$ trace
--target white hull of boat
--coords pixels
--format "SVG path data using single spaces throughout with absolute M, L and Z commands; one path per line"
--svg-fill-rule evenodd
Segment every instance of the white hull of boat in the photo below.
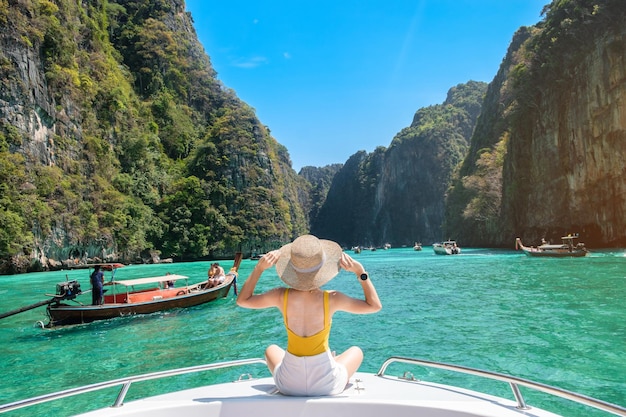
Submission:
M 518 417 L 529 415 L 516 407 L 516 402 L 461 389 L 431 383 L 403 381 L 388 377 L 378 377 L 372 374 L 357 373 L 351 380 L 349 386 L 343 394 L 331 397 L 289 397 L 278 393 L 271 378 L 208 386 L 131 402 L 119 408 L 109 408 L 80 415 L 83 417 L 181 417 L 244 417 L 313 416 L 336 417 L 356 416 L 361 417 L 418 417 L 422 416 L 455 417 L 479 416 L 484 417 Z M 533 408 L 533 417 L 557 417 L 557 415 Z
M 351 378 L 345 391 L 341 395 L 322 397 L 297 397 L 285 396 L 279 393 L 271 377 L 252 379 L 246 369 L 238 381 L 210 385 L 170 392 L 125 403 L 124 399 L 132 384 L 141 382 L 218 369 L 253 365 L 256 371 L 261 364 L 266 375 L 265 361 L 261 359 L 252 359 L 195 366 L 103 382 L 20 401 L 0 406 L 1 413 L 91 392 L 116 387 L 122 387 L 112 406 L 77 415 L 83 417 L 229 417 L 252 416 L 258 417 L 307 416 L 341 417 L 346 416 L 373 417 L 387 416 L 400 417 L 522 417 L 565 417 L 543 409 L 527 405 L 520 391 L 520 387 L 528 388 L 621 416 L 626 416 L 626 408 L 532 381 L 496 373 L 461 366 L 401 357 L 392 357 L 387 360 L 376 374 L 358 372 Z M 405 370 L 401 377 L 389 375 L 386 371 L 392 365 L 397 372 L 399 365 L 414 370 L 420 367 L 436 368 L 468 374 L 509 385 L 512 400 L 454 386 L 417 380 L 412 373 Z
M 433 249 L 436 255 L 452 255 L 461 253 L 461 248 L 456 245 L 452 240 L 447 242 L 437 243 L 433 244 Z

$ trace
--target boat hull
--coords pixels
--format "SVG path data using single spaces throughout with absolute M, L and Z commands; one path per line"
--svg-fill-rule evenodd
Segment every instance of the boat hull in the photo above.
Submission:
M 234 417 L 254 415 L 260 417 L 291 416 L 313 416 L 338 417 L 357 415 L 361 417 L 379 417 L 383 415 L 398 417 L 468 417 L 562 417 L 535 406 L 528 406 L 519 387 L 527 388 L 620 416 L 626 417 L 626 408 L 586 396 L 517 377 L 462 366 L 402 357 L 391 357 L 385 361 L 377 374 L 357 372 L 350 380 L 342 393 L 334 396 L 306 397 L 287 396 L 280 394 L 271 376 L 255 380 L 250 372 L 243 372 L 238 380 L 176 391 L 177 385 L 171 385 L 166 394 L 142 398 L 127 402 L 125 398 L 133 383 L 240 366 L 266 365 L 263 359 L 248 359 L 187 367 L 116 379 L 61 391 L 11 403 L 0 406 L 0 413 L 101 390 L 120 387 L 120 391 L 111 406 L 82 413 L 80 417 L 152 417 L 156 415 L 163 417 L 195 416 L 210 417 Z M 412 373 L 405 370 L 402 376 L 393 376 L 385 372 L 393 362 L 396 368 L 402 364 L 441 369 L 508 384 L 513 394 L 513 400 L 455 386 L 415 379 Z
M 589 253 L 583 244 L 577 245 L 569 244 L 565 243 L 569 241 L 570 237 L 564 237 L 564 243 L 559 245 L 554 245 L 546 243 L 537 247 L 524 246 L 520 238 L 516 238 L 516 249 L 521 249 L 527 256 L 534 257 L 552 257 L 556 258 L 573 257 L 584 257 Z
M 440 255 L 451 255 L 452 253 L 450 251 L 443 247 L 438 246 L 434 246 L 433 249 L 435 254 Z
M 536 257 L 558 257 L 556 258 L 565 257 L 585 257 L 588 252 L 584 251 L 577 250 L 573 251 L 563 250 L 559 251 L 551 250 L 533 250 L 523 249 L 523 251 L 527 256 Z
M 341 417 L 345 416 L 376 417 L 383 415 L 398 417 L 503 417 L 562 417 L 549 411 L 527 404 L 519 387 L 523 387 L 609 413 L 626 417 L 626 408 L 586 396 L 522 378 L 458 365 L 401 357 L 389 357 L 376 374 L 357 372 L 350 380 L 342 393 L 333 396 L 303 397 L 281 395 L 271 376 L 255 380 L 250 372 L 243 372 L 238 380 L 176 391 L 177 385 L 170 385 L 165 394 L 124 402 L 133 383 L 240 366 L 263 365 L 266 374 L 266 361 L 262 359 L 245 359 L 155 372 L 92 384 L 18 401 L 0 406 L 0 413 L 11 411 L 65 398 L 117 387 L 121 388 L 112 405 L 78 415 L 82 417 L 177 417 L 181 416 L 224 417 L 255 416 L 260 417 L 291 416 L 310 416 Z M 401 376 L 393 376 L 385 372 L 394 362 L 396 367 L 403 365 L 436 368 L 508 384 L 515 401 L 460 387 L 414 379 L 412 372 L 405 371 Z
M 452 241 L 447 241 L 449 242 L 437 243 L 433 244 L 433 250 L 435 254 L 440 255 L 453 255 L 461 253 L 461 249 Z
M 189 291 L 174 297 L 134 303 L 117 303 L 98 305 L 70 305 L 63 303 L 49 305 L 47 310 L 50 321 L 46 327 L 87 323 L 95 321 L 133 315 L 148 314 L 178 308 L 187 308 L 207 303 L 220 298 L 226 297 L 234 281 L 233 276 L 229 276 L 226 282 L 217 287 L 205 289 L 199 286 L 189 287 Z M 179 292 L 183 292 L 182 286 Z
M 280 394 L 271 378 L 253 379 L 191 389 L 126 403 L 122 407 L 88 412 L 79 417 L 150 417 L 156 414 L 166 417 L 191 416 L 216 417 L 231 417 L 252 416 L 265 417 L 288 416 L 310 416 L 343 417 L 348 416 L 371 417 L 389 416 L 400 417 L 427 417 L 431 416 L 450 417 L 523 417 L 529 415 L 523 410 L 517 410 L 513 401 L 454 387 L 434 383 L 407 381 L 399 381 L 395 378 L 379 377 L 372 374 L 356 373 L 342 395 L 323 397 L 291 397 Z M 533 407 L 532 417 L 562 417 Z

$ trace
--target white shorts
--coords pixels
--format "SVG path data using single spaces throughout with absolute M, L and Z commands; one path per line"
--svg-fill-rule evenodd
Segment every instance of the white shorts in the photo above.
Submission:
M 274 375 L 274 380 L 279 391 L 285 395 L 298 396 L 315 396 L 336 395 L 342 393 L 348 382 L 348 374 L 345 366 L 336 362 L 331 352 L 329 351 L 313 356 L 296 356 L 286 351 L 283 361 L 275 368 Z

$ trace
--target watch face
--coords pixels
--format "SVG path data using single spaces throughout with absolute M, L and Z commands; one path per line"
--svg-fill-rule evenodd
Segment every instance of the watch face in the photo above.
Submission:
M 366 280 L 368 279 L 368 275 L 365 273 L 364 273 L 360 275 L 360 279 L 362 280 Z

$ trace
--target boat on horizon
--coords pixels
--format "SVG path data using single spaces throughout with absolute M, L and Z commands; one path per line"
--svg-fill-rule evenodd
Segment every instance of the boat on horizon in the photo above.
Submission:
M 551 244 L 542 239 L 542 245 L 535 247 L 524 246 L 520 238 L 516 237 L 516 250 L 521 249 L 526 255 L 534 257 L 583 257 L 587 255 L 588 251 L 583 243 L 574 244 L 574 240 L 578 238 L 578 234 L 574 235 L 570 234 L 567 236 L 561 237 L 563 243 L 559 244 Z
M 454 240 L 448 240 L 443 242 L 433 244 L 433 249 L 436 255 L 453 255 L 461 253 L 461 249 Z
M 428 416 L 453 417 L 473 416 L 478 417 L 568 417 L 526 403 L 520 388 L 551 395 L 551 399 L 568 400 L 576 407 L 584 406 L 620 416 L 626 416 L 626 407 L 526 379 L 463 366 L 396 356 L 392 356 L 384 362 L 377 373 L 355 372 L 342 393 L 334 396 L 300 397 L 282 395 L 277 389 L 272 377 L 253 378 L 253 373 L 261 365 L 268 374 L 265 359 L 255 358 L 186 367 L 115 379 L 0 405 L 0 414 L 11 411 L 95 391 L 118 387 L 122 387 L 110 406 L 98 409 L 79 410 L 81 417 L 145 417 L 157 415 L 161 417 L 198 416 L 210 417 L 271 416 L 318 416 L 335 417 L 344 416 L 377 417 L 384 415 L 399 417 L 424 417 Z M 218 383 L 181 389 L 175 383 L 164 389 L 166 393 L 148 397 L 135 394 L 135 400 L 126 403 L 125 398 L 133 383 L 236 367 L 246 367 L 239 379 Z M 471 389 L 434 382 L 435 369 L 479 377 L 477 388 Z M 514 400 L 488 394 L 496 381 L 509 385 Z M 190 385 L 190 377 L 186 376 L 184 381 Z M 419 379 L 413 376 L 421 369 Z M 70 397 L 67 404 L 76 402 Z M 427 382 L 421 374 L 429 376 Z M 160 382 L 158 386 L 164 387 L 166 383 Z M 221 372 L 222 377 L 228 373 Z

